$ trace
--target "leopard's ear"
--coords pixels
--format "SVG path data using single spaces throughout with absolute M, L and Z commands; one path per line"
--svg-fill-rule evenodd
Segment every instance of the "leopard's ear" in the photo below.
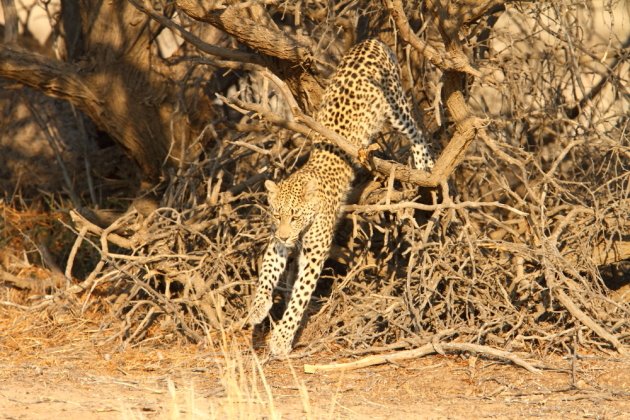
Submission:
M 272 181 L 270 180 L 266 180 L 264 183 L 264 185 L 267 190 L 270 194 L 274 194 L 277 193 L 278 189 L 278 185 Z

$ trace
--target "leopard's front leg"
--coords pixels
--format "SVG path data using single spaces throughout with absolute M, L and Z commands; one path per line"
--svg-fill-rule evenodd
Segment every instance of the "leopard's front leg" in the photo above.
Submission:
M 285 245 L 284 245 L 272 237 L 264 255 L 261 272 L 254 301 L 249 316 L 249 324 L 253 326 L 258 324 L 263 321 L 266 317 L 273 304 L 272 297 L 272 293 L 277 284 L 280 277 L 286 266 L 288 251 Z
M 294 337 L 321 273 L 323 266 L 328 254 L 333 234 L 333 227 L 334 221 L 326 218 L 317 218 L 304 236 L 298 264 L 298 275 L 292 290 L 292 294 L 287 308 L 282 318 L 273 330 L 269 346 L 272 354 L 280 356 L 286 355 L 291 351 Z

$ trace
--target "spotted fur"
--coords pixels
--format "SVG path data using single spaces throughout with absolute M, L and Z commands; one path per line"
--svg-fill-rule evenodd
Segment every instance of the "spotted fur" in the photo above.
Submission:
M 272 292 L 285 268 L 289 252 L 294 247 L 299 249 L 298 274 L 287 309 L 272 333 L 270 348 L 273 355 L 285 355 L 291 351 L 294 337 L 319 277 L 329 251 L 340 209 L 353 177 L 353 167 L 350 158 L 336 146 L 317 134 L 313 141 L 313 148 L 306 164 L 286 179 L 277 184 L 271 181 L 265 183 L 274 226 L 274 233 L 265 252 L 257 290 L 249 318 L 250 324 L 255 325 L 265 319 L 272 305 Z M 343 59 L 322 98 L 322 107 L 315 117 L 319 122 L 343 136 L 357 147 L 366 147 L 387 122 L 411 141 L 414 167 L 430 171 L 434 161 L 430 148 L 412 117 L 410 106 L 401 86 L 399 68 L 395 55 L 385 44 L 376 40 L 369 40 L 355 46 Z

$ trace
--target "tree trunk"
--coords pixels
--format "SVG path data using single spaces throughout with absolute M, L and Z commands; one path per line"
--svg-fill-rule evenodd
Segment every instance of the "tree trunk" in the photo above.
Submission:
M 187 144 L 171 144 L 172 139 L 185 139 L 188 128 L 185 116 L 176 113 L 177 94 L 168 79 L 169 73 L 151 58 L 150 43 L 157 27 L 149 19 L 124 0 L 101 2 L 93 0 L 63 0 L 62 7 L 65 33 L 67 37 L 65 56 L 74 63 L 70 64 L 7 45 L 0 45 L 0 77 L 14 80 L 38 90 L 50 96 L 67 100 L 90 117 L 99 129 L 106 132 L 122 147 L 139 166 L 144 179 L 154 181 L 158 180 L 164 161 L 176 162 Z
M 18 37 L 18 17 L 16 8 L 14 0 L 2 0 L 1 3 L 3 9 L 4 17 L 4 44 L 10 44 L 17 43 Z

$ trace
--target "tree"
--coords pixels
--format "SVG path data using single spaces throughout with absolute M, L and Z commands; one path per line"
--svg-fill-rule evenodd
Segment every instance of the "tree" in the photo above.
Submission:
M 190 143 L 202 132 L 206 122 L 212 120 L 212 111 L 206 107 L 202 111 L 194 105 L 204 99 L 204 91 L 197 86 L 181 88 L 182 79 L 191 68 L 185 57 L 191 47 L 212 55 L 214 67 L 220 68 L 268 71 L 284 82 L 303 110 L 310 112 L 317 107 L 323 81 L 322 71 L 315 62 L 322 59 L 322 53 L 316 54 L 314 39 L 299 33 L 300 4 L 288 5 L 294 12 L 294 17 L 287 16 L 281 21 L 290 30 L 281 30 L 275 21 L 287 12 L 280 3 L 265 7 L 262 3 L 253 2 L 246 8 L 235 2 L 210 2 L 205 10 L 197 2 L 183 0 L 175 3 L 180 14 L 204 23 L 192 26 L 209 38 L 215 34 L 207 29 L 208 24 L 228 34 L 255 53 L 210 45 L 169 19 L 176 10 L 171 6 L 150 10 L 145 2 L 120 0 L 109 2 L 63 0 L 61 6 L 59 59 L 52 59 L 6 43 L 0 46 L 0 76 L 18 81 L 51 96 L 68 100 L 87 115 L 96 125 L 122 146 L 138 165 L 145 179 L 158 180 L 162 164 L 172 165 L 184 159 L 194 159 L 199 150 L 189 150 Z M 443 68 L 474 72 L 456 42 L 449 41 L 448 52 L 423 43 L 426 56 Z M 186 44 L 178 53 L 182 61 L 176 64 L 162 58 L 153 42 L 164 26 L 177 30 L 191 45 Z M 365 24 L 368 32 L 388 31 L 388 37 L 394 37 L 386 18 L 386 10 L 366 2 L 363 6 L 377 14 Z M 350 20 L 367 20 L 360 16 L 348 17 L 357 11 L 343 5 L 331 10 L 340 15 L 341 25 L 348 25 Z M 322 7 L 307 11 L 305 18 L 313 28 L 326 22 L 321 17 Z M 337 42 L 328 34 L 331 44 L 350 46 L 359 34 L 348 31 Z M 491 2 L 461 17 L 470 21 L 479 17 L 496 5 Z M 388 9 L 396 12 L 402 22 L 404 18 L 400 2 L 385 2 Z

